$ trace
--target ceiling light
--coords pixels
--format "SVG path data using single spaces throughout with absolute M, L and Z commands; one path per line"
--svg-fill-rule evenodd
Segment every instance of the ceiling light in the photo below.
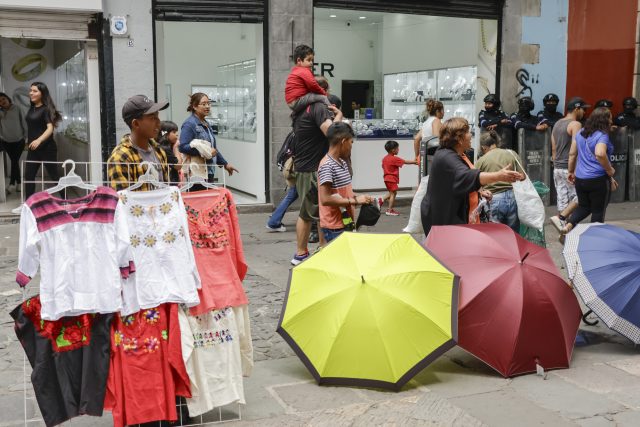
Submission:
M 366 17 L 364 16 L 360 16 L 359 19 L 362 20 L 366 19 Z
M 333 14 L 328 16 L 331 18 L 335 18 L 338 16 L 334 14 Z

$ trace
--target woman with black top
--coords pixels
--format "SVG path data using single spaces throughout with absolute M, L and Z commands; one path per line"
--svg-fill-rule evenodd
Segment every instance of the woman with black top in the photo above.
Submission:
M 31 106 L 26 116 L 28 153 L 26 160 L 24 176 L 25 180 L 25 200 L 35 193 L 35 179 L 42 162 L 57 162 L 57 147 L 53 137 L 54 129 L 62 119 L 54 104 L 46 85 L 41 82 L 33 82 L 29 93 Z M 57 163 L 43 163 L 51 181 L 55 181 L 59 179 Z
M 170 185 L 178 185 L 180 182 L 180 175 L 179 173 L 182 167 L 182 156 L 178 149 L 179 142 L 178 138 L 178 125 L 171 121 L 163 121 L 161 123 L 160 130 L 157 141 L 167 155 L 167 161 L 170 168 Z

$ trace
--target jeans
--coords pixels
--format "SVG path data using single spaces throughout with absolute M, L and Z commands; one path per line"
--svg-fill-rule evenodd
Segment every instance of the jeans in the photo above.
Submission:
M 604 223 L 605 219 L 606 208 L 609 202 L 610 196 L 610 178 L 606 175 L 601 177 L 589 179 L 584 179 L 576 178 L 575 185 L 578 198 L 578 206 L 567 221 L 574 226 L 591 214 L 591 222 L 597 222 Z
M 327 243 L 328 243 L 336 238 L 344 232 L 345 232 L 345 228 L 339 229 L 334 229 L 336 230 L 331 229 L 321 228 L 323 234 Z
M 287 210 L 292 203 L 298 198 L 298 194 L 295 186 L 290 186 L 285 196 L 281 201 L 272 214 L 268 220 L 267 225 L 271 228 L 278 228 L 281 224 L 284 216 Z
M 506 224 L 517 233 L 519 232 L 519 227 L 520 225 L 518 217 L 517 206 L 513 192 L 513 190 L 508 190 L 500 193 L 494 194 L 490 204 L 490 208 L 491 222 Z
M 21 184 L 21 178 L 19 160 L 24 149 L 25 145 L 24 139 L 20 141 L 14 142 L 0 141 L 0 150 L 5 150 L 10 158 L 10 163 L 11 169 L 9 185 Z

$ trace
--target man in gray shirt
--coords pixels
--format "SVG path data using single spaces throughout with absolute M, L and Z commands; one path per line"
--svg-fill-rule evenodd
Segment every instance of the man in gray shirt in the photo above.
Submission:
M 568 165 L 570 147 L 573 140 L 582 127 L 580 120 L 584 117 L 586 109 L 590 107 L 581 97 L 572 97 L 567 104 L 567 115 L 553 126 L 551 141 L 552 145 L 552 159 L 554 170 L 553 174 L 557 197 L 557 203 L 558 215 L 554 216 L 550 219 L 553 225 L 560 231 L 564 227 L 566 218 L 577 206 L 577 197 L 575 187 L 569 180 Z

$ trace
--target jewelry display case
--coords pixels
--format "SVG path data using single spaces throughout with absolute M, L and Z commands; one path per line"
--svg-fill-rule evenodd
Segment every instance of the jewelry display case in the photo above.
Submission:
M 366 120 L 353 120 L 352 126 L 358 138 L 364 138 L 368 139 L 379 138 L 412 138 L 418 131 L 421 123 L 416 119 L 368 119 Z
M 59 125 L 57 131 L 61 132 L 68 138 L 85 143 L 89 143 L 87 113 L 87 99 L 85 53 L 83 49 L 56 69 L 57 94 L 56 105 L 60 112 L 63 119 Z
M 472 125 L 476 120 L 476 110 L 475 106 L 477 66 L 451 68 L 391 74 L 384 75 L 384 119 L 424 120 L 426 116 L 426 101 L 431 98 L 443 102 L 445 109 L 445 119 L 455 116 L 465 117 Z

